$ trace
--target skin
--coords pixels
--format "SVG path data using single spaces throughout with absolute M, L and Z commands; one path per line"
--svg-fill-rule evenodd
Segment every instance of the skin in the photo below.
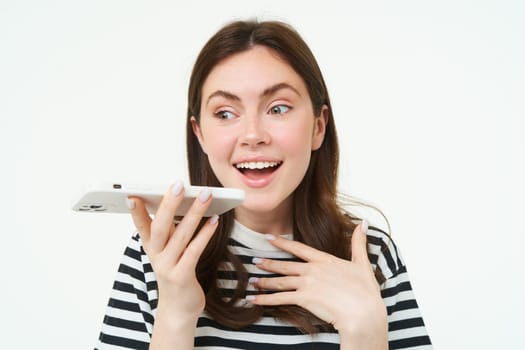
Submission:
M 304 82 L 291 67 L 267 48 L 257 46 L 249 50 L 232 56 L 219 63 L 204 82 L 200 124 L 193 118 L 193 129 L 209 159 L 215 174 L 224 186 L 243 188 L 246 192 L 246 201 L 235 211 L 236 219 L 257 232 L 270 232 L 265 237 L 275 246 L 302 259 L 305 262 L 289 262 L 260 259 L 254 261 L 259 268 L 284 276 L 251 280 L 256 287 L 277 292 L 246 298 L 255 304 L 262 305 L 296 304 L 308 310 L 320 318 L 334 325 L 341 337 L 341 349 L 384 349 L 388 348 L 386 310 L 367 255 L 366 223 L 358 225 L 352 237 L 352 261 L 343 260 L 300 243 L 283 238 L 278 234 L 291 232 L 291 196 L 303 177 L 309 164 L 311 151 L 318 149 L 323 141 L 326 122 L 324 106 L 319 116 L 314 115 Z M 183 197 L 180 183 L 176 183 L 168 190 L 154 219 L 149 216 L 140 198 L 129 198 L 130 211 L 156 275 L 159 289 L 159 300 L 150 349 L 192 349 L 197 320 L 205 306 L 204 294 L 196 278 L 195 269 L 200 255 L 217 227 L 217 217 L 210 218 L 193 240 L 189 241 L 212 198 L 208 193 L 202 193 L 179 224 L 173 226 L 173 216 Z M 245 180 L 235 167 L 235 163 L 248 159 L 269 159 L 283 162 L 270 178 L 263 181 L 263 185 Z

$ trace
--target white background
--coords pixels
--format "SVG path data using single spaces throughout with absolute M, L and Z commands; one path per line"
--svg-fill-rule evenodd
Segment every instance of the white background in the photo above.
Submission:
M 128 216 L 75 214 L 68 207 L 78 189 L 97 180 L 167 183 L 185 177 L 184 124 L 186 91 L 191 65 L 204 41 L 223 24 L 235 18 L 283 19 L 295 26 L 308 42 L 319 61 L 329 87 L 341 141 L 341 188 L 380 207 L 390 219 L 393 237 L 401 247 L 429 332 L 437 349 L 517 349 L 523 346 L 525 278 L 521 253 L 525 247 L 523 219 L 525 127 L 525 13 L 522 1 L 256 1 L 1 1 L 0 6 L 0 95 L 2 183 L 1 216 L 2 269 L 0 334 L 3 349 L 86 349 L 94 345 L 120 257 L 133 229 Z

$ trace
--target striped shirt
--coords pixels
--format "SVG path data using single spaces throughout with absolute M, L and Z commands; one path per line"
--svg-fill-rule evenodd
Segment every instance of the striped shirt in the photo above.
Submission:
M 142 247 L 139 235 L 134 235 L 126 249 L 115 280 L 100 334 L 95 349 L 147 349 L 151 338 L 158 296 L 157 283 L 149 260 Z M 386 280 L 381 286 L 381 293 L 387 309 L 389 328 L 389 349 L 433 349 L 411 288 L 406 269 L 397 247 L 388 235 L 371 227 L 368 232 L 368 248 L 370 261 L 373 266 L 379 268 Z M 194 344 L 196 349 L 339 349 L 339 334 L 335 331 L 325 331 L 312 335 L 303 333 L 292 324 L 270 317 L 263 317 L 255 323 L 241 330 L 232 330 L 216 322 L 204 312 L 198 319 Z M 288 260 L 294 258 L 288 253 L 280 250 L 269 243 L 262 234 L 253 231 L 235 221 L 229 243 L 229 249 L 235 254 L 243 257 L 244 265 L 250 276 L 262 276 L 270 273 L 259 269 L 250 262 L 252 257 L 256 257 Z M 225 277 L 219 281 L 221 288 L 234 289 L 236 285 L 236 280 L 227 279 L 231 274 L 218 274 Z M 253 287 L 248 287 L 247 294 L 254 293 Z M 228 270 L 229 264 L 224 264 L 224 269 Z

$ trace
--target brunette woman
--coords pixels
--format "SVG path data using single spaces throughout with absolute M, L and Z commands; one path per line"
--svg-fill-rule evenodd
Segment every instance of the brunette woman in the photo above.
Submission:
M 148 215 L 141 198 L 129 198 L 128 203 L 137 231 L 126 250 L 116 279 L 97 347 L 101 349 L 192 349 L 339 349 L 431 348 L 430 341 L 411 289 L 405 266 L 396 246 L 388 235 L 347 211 L 338 201 L 337 185 L 339 150 L 333 114 L 325 82 L 313 54 L 295 30 L 281 22 L 240 21 L 228 24 L 211 37 L 198 56 L 190 79 L 187 116 L 187 153 L 191 185 L 238 187 L 246 192 L 246 202 L 226 214 L 203 220 L 202 215 L 213 199 L 206 189 L 176 226 L 173 222 L 174 213 L 181 200 L 185 185 L 177 180 L 168 190 L 154 219 Z

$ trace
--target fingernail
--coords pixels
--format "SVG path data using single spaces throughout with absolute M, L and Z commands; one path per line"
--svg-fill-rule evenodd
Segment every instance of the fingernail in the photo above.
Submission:
M 136 204 L 134 200 L 129 198 L 126 198 L 126 204 L 129 209 L 135 209 Z
M 368 221 L 365 219 L 363 219 L 361 223 L 361 227 L 360 229 L 363 234 L 366 234 L 368 230 Z
M 219 216 L 215 214 L 214 215 L 210 217 L 209 222 L 210 224 L 214 225 L 218 222 Z
M 248 281 L 251 284 L 256 284 L 259 280 L 259 278 L 255 277 L 250 277 Z
M 268 240 L 272 240 L 270 241 L 276 240 L 277 237 L 275 235 L 271 234 L 265 234 L 264 237 Z
M 173 184 L 172 191 L 173 196 L 177 196 L 181 193 L 184 186 L 183 182 L 179 180 L 178 180 Z
M 257 298 L 256 297 L 255 295 L 247 295 L 245 298 L 245 300 L 249 301 L 253 301 Z
M 263 259 L 257 257 L 253 257 L 255 258 L 252 258 L 252 263 L 255 265 L 259 264 L 263 262 Z
M 210 189 L 206 188 L 207 189 L 203 189 L 201 193 L 200 193 L 198 198 L 201 203 L 204 203 L 210 198 L 211 194 L 212 194 Z

